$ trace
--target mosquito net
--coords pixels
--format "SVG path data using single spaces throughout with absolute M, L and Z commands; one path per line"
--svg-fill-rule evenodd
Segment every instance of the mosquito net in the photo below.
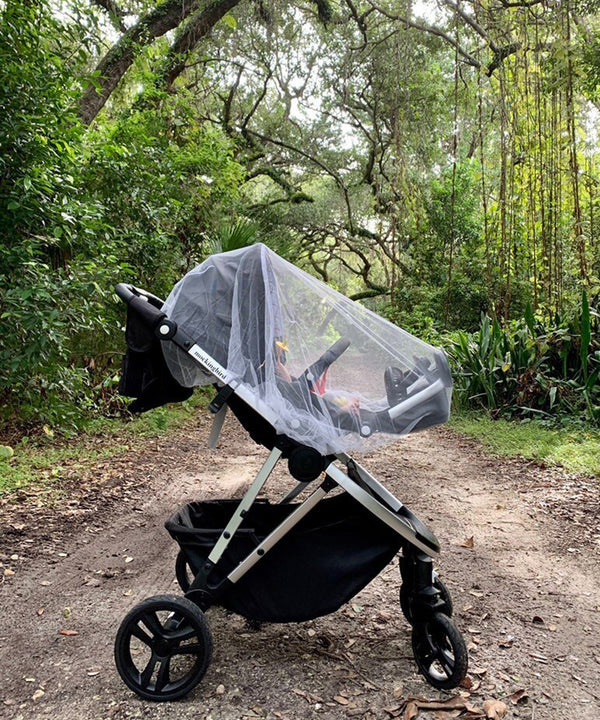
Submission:
M 392 440 L 397 435 L 446 421 L 448 417 L 452 383 L 445 355 L 286 261 L 262 244 L 212 256 L 178 282 L 162 308 L 193 340 L 215 370 L 213 374 L 172 343 L 162 343 L 166 361 L 175 378 L 186 387 L 226 381 L 275 427 L 276 431 L 326 454 L 349 451 Z

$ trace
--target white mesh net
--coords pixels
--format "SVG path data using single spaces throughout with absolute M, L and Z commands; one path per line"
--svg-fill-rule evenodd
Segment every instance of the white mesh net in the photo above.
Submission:
M 244 249 L 213 255 L 178 282 L 164 304 L 164 311 L 209 356 L 226 370 L 226 379 L 253 408 L 265 415 L 278 432 L 326 454 L 355 450 L 393 440 L 394 436 L 446 421 L 448 417 L 452 383 L 445 355 L 282 259 L 261 243 Z M 217 378 L 169 341 L 162 344 L 170 370 L 181 384 L 189 387 L 217 382 Z

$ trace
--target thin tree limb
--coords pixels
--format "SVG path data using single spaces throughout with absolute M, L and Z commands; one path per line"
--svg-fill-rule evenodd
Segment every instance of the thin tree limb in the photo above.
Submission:
M 117 4 L 114 0 L 91 0 L 92 4 L 96 5 L 107 12 L 111 22 L 116 29 L 123 33 L 127 32 L 127 28 L 123 22 L 123 18 L 126 14 Z
M 186 66 L 186 60 L 199 42 L 207 35 L 214 26 L 224 15 L 238 4 L 241 0 L 213 0 L 200 9 L 196 10 L 178 33 L 169 50 L 166 58 L 161 80 L 166 89 L 170 89 L 178 76 L 182 73 Z
M 373 0 L 368 0 L 369 4 L 377 11 L 389 19 L 403 23 L 406 27 L 418 30 L 436 36 L 440 38 L 453 47 L 467 64 L 480 70 L 482 66 L 479 60 L 470 54 L 457 44 L 456 40 L 440 29 L 434 26 L 412 20 L 408 17 L 399 15 L 392 13 L 376 4 Z
M 352 208 L 347 187 L 342 178 L 336 171 L 331 169 L 316 157 L 299 148 L 280 140 L 263 135 L 255 131 L 246 128 L 245 134 L 256 137 L 264 142 L 267 142 L 291 151 L 305 158 L 320 168 L 327 174 L 332 177 L 342 192 L 347 210 L 349 225 L 352 229 L 354 226 L 353 215 Z

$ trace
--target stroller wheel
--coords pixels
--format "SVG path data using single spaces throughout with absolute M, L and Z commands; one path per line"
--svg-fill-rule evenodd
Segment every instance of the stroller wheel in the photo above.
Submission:
M 453 610 L 453 602 L 449 591 L 446 586 L 434 571 L 433 587 L 439 592 L 440 600 L 444 604 L 435 609 L 436 611 L 452 618 Z M 402 611 L 409 624 L 413 625 L 413 614 L 412 605 L 411 588 L 408 583 L 402 583 L 400 590 L 400 603 Z
M 198 684 L 206 672 L 212 656 L 213 642 L 208 624 L 202 611 L 190 600 L 171 595 L 160 595 L 148 599 L 137 605 L 126 615 L 119 628 L 115 642 L 115 661 L 118 672 L 127 686 L 142 698 L 155 701 L 172 701 L 183 697 Z
M 464 640 L 453 621 L 443 613 L 435 613 L 431 618 L 413 627 L 412 642 L 414 657 L 420 672 L 433 687 L 440 689 L 450 689 L 456 687 L 466 675 L 468 664 L 468 655 Z
M 190 586 L 194 579 L 194 575 L 185 555 L 181 550 L 179 552 L 176 559 L 175 567 L 176 577 L 181 590 L 185 593 L 188 591 Z

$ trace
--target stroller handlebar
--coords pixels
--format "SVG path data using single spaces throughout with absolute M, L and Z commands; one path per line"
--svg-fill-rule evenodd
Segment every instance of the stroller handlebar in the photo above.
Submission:
M 140 297 L 143 299 L 147 300 L 157 308 L 162 308 L 163 300 L 151 293 L 145 290 L 128 283 L 118 283 L 115 287 L 115 292 L 124 302 L 128 303 L 135 297 Z
M 130 284 L 120 283 L 115 286 L 115 292 L 126 304 L 134 309 L 152 329 L 156 328 L 167 316 L 161 309 L 163 304 L 162 300 L 155 296 Z
M 136 295 L 133 291 L 134 286 L 124 283 L 118 283 L 115 287 L 115 291 L 119 298 L 123 300 L 125 303 L 129 304 L 130 302 Z

